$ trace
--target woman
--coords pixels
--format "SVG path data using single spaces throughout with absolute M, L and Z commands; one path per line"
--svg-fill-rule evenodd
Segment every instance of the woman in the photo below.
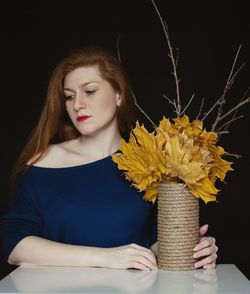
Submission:
M 25 264 L 64 266 L 95 266 L 124 269 L 133 268 L 144 270 L 157 269 L 156 207 L 143 200 L 143 195 L 130 186 L 112 160 L 111 155 L 119 150 L 121 136 L 130 131 L 135 121 L 135 112 L 133 100 L 125 74 L 118 60 L 109 52 L 96 48 L 85 48 L 74 52 L 57 66 L 51 78 L 48 89 L 47 98 L 40 120 L 17 163 L 13 173 L 14 183 L 17 177 L 15 197 L 2 222 L 2 235 L 4 252 L 9 263 L 18 265 Z M 207 231 L 207 224 L 199 229 L 201 239 L 195 250 L 195 257 L 200 258 L 194 267 L 215 268 L 217 248 L 213 237 L 202 237 Z

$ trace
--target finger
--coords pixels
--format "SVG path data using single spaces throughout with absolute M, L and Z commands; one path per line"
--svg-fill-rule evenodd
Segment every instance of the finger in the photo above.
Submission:
M 129 247 L 135 248 L 135 249 L 140 251 L 140 252 L 136 254 L 142 254 L 147 258 L 156 266 L 157 266 L 157 262 L 156 257 L 153 252 L 149 249 L 139 245 L 133 243 L 129 245 L 131 246 Z
M 208 230 L 208 224 L 207 224 L 203 225 L 203 226 L 199 228 L 199 235 L 200 237 L 206 234 Z
M 208 256 L 214 253 L 216 253 L 216 251 L 215 246 L 212 246 L 208 247 L 198 251 L 199 252 L 195 252 L 193 255 L 194 258 L 199 258 L 204 256 Z
M 157 267 L 157 262 L 154 256 L 153 256 L 147 252 L 144 251 L 144 253 L 141 249 L 141 251 L 138 251 L 136 255 L 140 256 L 147 260 L 147 261 L 151 263 L 155 270 Z
M 204 239 L 195 246 L 194 251 L 198 251 L 204 248 L 215 245 L 215 238 L 211 237 L 205 237 Z
M 151 269 L 157 269 L 156 265 L 147 258 L 145 256 L 138 254 L 133 256 L 134 260 L 135 261 L 140 263 L 146 266 Z
M 216 265 L 215 261 L 214 263 L 208 264 L 203 266 L 205 267 L 202 268 L 207 269 L 215 269 Z
M 132 261 L 134 262 L 131 262 L 128 268 L 129 269 L 133 268 L 136 269 L 148 271 L 150 271 L 150 268 L 143 264 L 136 261 Z
M 194 267 L 197 268 L 199 268 L 212 263 L 215 263 L 217 258 L 217 254 L 215 253 L 195 263 Z

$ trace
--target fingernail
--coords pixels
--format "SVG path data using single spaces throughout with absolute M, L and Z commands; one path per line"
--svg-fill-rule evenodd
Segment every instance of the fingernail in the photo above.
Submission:
M 192 250 L 197 251 L 197 247 L 196 247 Z
M 194 267 L 197 268 L 198 266 L 198 264 L 195 264 Z
M 193 255 L 194 258 L 197 258 L 197 254 L 195 252 Z

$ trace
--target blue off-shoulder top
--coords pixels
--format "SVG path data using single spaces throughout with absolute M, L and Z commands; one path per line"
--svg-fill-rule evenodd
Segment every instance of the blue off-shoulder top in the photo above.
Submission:
M 18 178 L 15 196 L 1 220 L 1 236 L 3 251 L 6 259 L 20 240 L 27 236 L 36 236 L 66 244 L 101 247 L 114 247 L 134 243 L 148 248 L 157 241 L 157 205 L 143 199 L 143 192 L 138 192 L 125 178 L 110 156 L 93 162 L 72 167 L 52 168 L 30 166 L 28 170 Z

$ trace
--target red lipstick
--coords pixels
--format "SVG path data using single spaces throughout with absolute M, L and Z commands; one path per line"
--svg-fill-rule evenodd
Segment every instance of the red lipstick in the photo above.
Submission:
M 86 120 L 92 116 L 81 115 L 83 116 L 78 116 L 77 118 L 77 122 L 81 122 Z

